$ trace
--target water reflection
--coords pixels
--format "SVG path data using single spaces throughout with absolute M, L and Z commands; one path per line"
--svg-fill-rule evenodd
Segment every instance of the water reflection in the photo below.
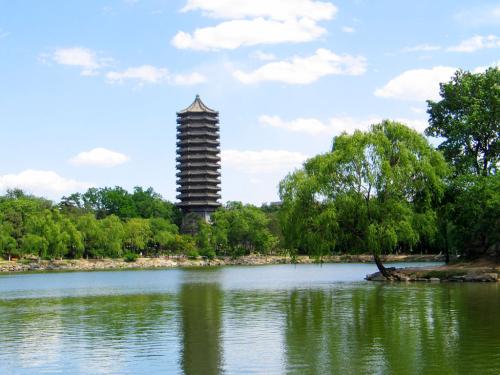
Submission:
M 44 299 L 0 300 L 0 374 L 29 374 L 52 373 L 91 374 L 131 374 L 141 372 L 145 361 L 152 374 L 166 370 L 170 373 L 180 373 L 175 361 L 164 362 L 163 358 L 175 358 L 179 350 L 174 300 L 173 295 L 145 295 L 131 295 Z M 132 371 L 138 364 L 137 371 Z
M 450 374 L 471 373 L 496 374 L 500 369 L 500 323 L 498 315 L 500 303 L 497 285 L 423 285 L 381 285 L 334 289 L 327 291 L 304 290 L 291 292 L 286 303 L 286 334 L 287 374 L 323 374 L 328 373 L 351 374 Z
M 127 282 L 114 280 L 120 273 L 101 275 L 109 286 L 113 280 L 113 295 L 75 296 L 32 298 L 37 288 L 0 293 L 0 374 L 28 375 L 46 373 L 95 374 L 278 374 L 477 374 L 500 374 L 500 284 L 418 284 L 324 283 L 336 267 L 317 268 L 319 284 L 309 268 L 305 268 L 307 278 L 300 267 L 285 270 L 275 267 L 261 268 L 254 274 L 246 269 L 244 285 L 237 267 L 208 271 L 201 270 L 170 274 L 166 271 L 136 273 L 130 282 L 135 288 L 132 295 Z
M 220 373 L 222 364 L 221 341 L 221 314 L 222 292 L 218 283 L 188 283 L 182 285 L 179 298 L 182 324 L 182 339 L 183 345 L 181 362 L 183 371 L 187 375 L 215 375 Z

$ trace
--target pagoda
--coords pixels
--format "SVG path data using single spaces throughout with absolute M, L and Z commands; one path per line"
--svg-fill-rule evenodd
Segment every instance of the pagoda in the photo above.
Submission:
M 218 201 L 220 197 L 220 149 L 218 112 L 206 106 L 197 95 L 193 103 L 187 108 L 177 113 L 177 168 L 178 200 L 177 206 L 182 210 L 185 219 L 193 214 L 200 216 L 203 220 L 210 222 L 211 214 L 221 205 Z

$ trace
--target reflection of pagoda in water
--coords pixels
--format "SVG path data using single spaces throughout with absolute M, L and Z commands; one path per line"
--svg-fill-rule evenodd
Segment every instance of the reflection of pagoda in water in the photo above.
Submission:
M 209 221 L 212 213 L 221 205 L 217 202 L 220 197 L 220 152 L 218 112 L 207 107 L 197 95 L 193 103 L 187 108 L 177 113 L 177 175 L 178 193 L 177 197 L 180 201 L 177 205 L 182 211 L 185 217 L 189 214 L 195 214 L 201 216 L 204 220 Z
M 223 362 L 221 336 L 222 314 L 221 306 L 222 292 L 218 283 L 183 283 L 179 295 L 180 311 L 182 315 L 181 327 L 182 329 L 182 344 L 183 342 L 181 364 L 185 375 L 218 375 L 222 373 Z

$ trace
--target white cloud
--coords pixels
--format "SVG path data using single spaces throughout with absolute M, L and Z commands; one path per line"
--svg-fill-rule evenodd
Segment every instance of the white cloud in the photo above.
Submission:
M 172 77 L 171 82 L 176 85 L 183 85 L 187 86 L 199 84 L 203 83 L 207 81 L 206 77 L 199 73 L 195 72 L 192 73 L 183 75 L 184 74 L 177 74 Z
M 306 18 L 298 19 L 291 19 L 283 21 L 270 20 L 262 18 L 257 18 L 250 20 L 234 20 L 223 22 L 215 26 L 196 29 L 192 34 L 180 31 L 176 34 L 172 40 L 172 44 L 179 49 L 210 50 L 231 49 L 235 49 L 242 46 L 250 46 L 262 44 L 274 44 L 288 42 L 306 42 L 314 40 L 326 33 L 325 29 L 317 25 L 315 21 Z
M 57 49 L 50 55 L 44 55 L 41 57 L 45 60 L 49 59 L 57 64 L 78 67 L 82 69 L 81 74 L 86 76 L 98 74 L 99 69 L 108 66 L 112 59 L 99 57 L 96 52 L 86 48 L 78 47 L 72 47 L 70 48 L 61 48 Z
M 286 121 L 282 120 L 279 116 L 273 116 L 263 115 L 258 118 L 260 123 L 266 126 L 277 128 L 284 129 L 294 132 L 299 132 L 308 134 L 313 135 L 330 134 L 332 133 L 329 125 L 324 123 L 318 119 L 314 118 L 298 118 L 290 121 Z
M 386 98 L 392 98 L 402 100 L 414 101 L 435 100 L 439 99 L 439 83 L 444 82 L 448 82 L 457 69 L 453 67 L 442 66 L 438 66 L 428 69 L 418 69 L 406 71 L 392 79 L 385 85 L 375 91 L 375 96 Z
M 427 52 L 436 51 L 441 49 L 441 46 L 429 44 L 425 43 L 427 44 L 420 44 L 415 46 L 409 47 L 405 47 L 403 50 L 403 52 Z
M 493 35 L 489 35 L 487 36 L 475 36 L 465 40 L 458 44 L 458 45 L 447 48 L 447 51 L 456 52 L 462 52 L 471 53 L 483 49 L 500 48 L 500 37 Z
M 147 83 L 154 84 L 163 82 L 167 80 L 169 76 L 168 70 L 164 68 L 159 68 L 149 65 L 141 65 L 143 66 L 129 68 L 123 71 L 111 71 L 106 74 L 107 82 L 114 83 L 122 83 L 127 80 L 135 80 L 141 83 Z
M 107 167 L 112 167 L 117 166 L 126 162 L 131 158 L 121 153 L 113 151 L 103 148 L 95 148 L 89 151 L 82 152 L 77 155 L 69 160 L 70 163 L 76 166 L 84 166 Z
M 379 123 L 384 119 L 380 116 L 370 116 L 362 119 L 345 116 L 332 117 L 326 123 L 316 118 L 299 118 L 287 121 L 283 120 L 278 116 L 273 116 L 263 115 L 258 118 L 260 123 L 266 126 L 282 129 L 293 132 L 302 133 L 314 136 L 328 136 L 330 137 L 338 135 L 344 132 L 351 134 L 356 130 L 366 131 L 370 129 L 371 125 Z M 398 118 L 394 120 L 401 122 L 422 133 L 427 126 L 427 121 L 419 119 L 412 119 Z
M 495 67 L 499 68 L 500 66 L 500 60 L 497 61 L 491 64 L 486 66 L 481 66 L 477 67 L 471 71 L 474 73 L 484 73 L 487 69 L 491 67 Z
M 241 172 L 250 174 L 271 173 L 281 172 L 285 173 L 294 168 L 300 167 L 304 161 L 309 157 L 301 153 L 283 150 L 260 150 L 256 151 L 242 150 L 222 150 L 221 155 L 222 167 L 227 168 Z
M 277 59 L 275 55 L 271 53 L 268 53 L 258 50 L 250 54 L 250 57 L 261 61 L 270 61 L 275 60 Z
M 329 2 L 308 0 L 239 0 L 188 0 L 186 5 L 182 8 L 182 12 L 197 10 L 201 10 L 208 16 L 214 18 L 236 19 L 247 18 L 264 17 L 282 21 L 294 18 L 301 18 L 305 17 L 314 20 L 328 20 L 333 18 L 337 12 L 337 8 Z
M 85 190 L 91 186 L 91 184 L 62 177 L 53 171 L 39 170 L 33 170 L 29 169 L 17 174 L 9 174 L 0 176 L 0 190 L 4 190 L 18 188 L 25 190 L 26 192 L 38 195 L 49 196 L 60 195 L 65 193 Z
M 326 29 L 321 27 L 316 23 L 319 21 L 332 19 L 337 12 L 337 8 L 329 2 L 309 0 L 214 0 L 188 0 L 186 4 L 180 11 L 185 12 L 198 10 L 208 17 L 226 20 L 214 26 L 198 28 L 191 33 L 180 31 L 172 38 L 172 44 L 179 49 L 209 50 L 234 49 L 244 46 L 250 46 L 262 44 L 292 43 L 307 42 L 317 39 L 326 33 Z
M 344 26 L 343 26 L 341 30 L 343 31 L 341 32 L 348 33 L 354 33 L 356 31 L 354 27 Z
M 153 84 L 168 83 L 178 85 L 193 85 L 205 82 L 206 78 L 202 74 L 195 72 L 185 75 L 181 74 L 171 75 L 168 69 L 155 67 L 150 65 L 141 65 L 143 66 L 129 68 L 123 71 L 111 71 L 106 74 L 107 81 L 110 83 L 122 83 L 129 80 L 139 82 L 140 85 L 147 84 Z
M 401 118 L 397 118 L 394 120 L 402 123 L 412 128 L 420 133 L 423 133 L 425 129 L 429 126 L 428 121 L 425 119 L 415 119 Z
M 248 84 L 257 83 L 263 81 L 274 81 L 292 84 L 309 84 L 314 82 L 324 76 L 333 75 L 360 75 L 366 72 L 366 60 L 363 56 L 338 55 L 326 49 L 318 49 L 314 55 L 307 57 L 294 57 L 288 60 L 272 62 L 265 65 L 251 72 L 236 71 L 233 73 L 234 77 L 243 83 Z

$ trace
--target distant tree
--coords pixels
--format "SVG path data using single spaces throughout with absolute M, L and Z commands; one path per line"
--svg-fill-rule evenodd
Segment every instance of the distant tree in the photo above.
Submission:
M 156 193 L 151 187 L 146 189 L 139 187 L 135 187 L 132 194 L 117 185 L 116 187 L 112 188 L 107 187 L 103 188 L 90 188 L 83 195 L 75 194 L 63 198 L 59 205 L 61 209 L 71 213 L 80 210 L 94 213 L 99 220 L 110 215 L 115 215 L 123 220 L 131 218 L 147 218 L 160 217 L 176 223 L 180 222 L 180 212 L 173 203 L 163 200 L 160 194 Z
M 17 243 L 15 239 L 12 235 L 12 233 L 14 230 L 10 224 L 5 223 L 0 225 L 0 253 L 3 258 L 10 261 L 13 255 L 17 254 Z
M 84 254 L 85 247 L 83 234 L 79 231 L 76 225 L 68 217 L 60 215 L 60 227 L 62 231 L 66 234 L 67 238 L 66 245 L 68 249 L 66 256 L 70 258 L 81 258 Z
M 63 196 L 59 204 L 59 209 L 66 214 L 72 215 L 81 214 L 85 211 L 83 206 L 82 195 L 79 193 L 74 193 L 68 196 Z
M 132 195 L 132 199 L 138 216 L 144 218 L 163 218 L 175 223 L 179 218 L 179 211 L 173 203 L 163 200 L 160 194 L 156 193 L 151 187 L 145 190 L 140 187 L 135 187 Z
M 121 221 L 118 217 L 114 215 L 110 215 L 103 219 L 98 221 L 100 231 L 98 231 L 99 235 L 97 244 L 100 249 L 102 249 L 104 256 L 106 256 L 114 258 L 121 257 L 123 253 L 123 243 L 125 234 L 123 225 Z
M 100 248 L 100 240 L 103 236 L 101 227 L 98 221 L 93 214 L 89 213 L 78 217 L 76 220 L 76 226 L 79 231 L 82 235 L 84 246 L 84 251 L 83 256 L 87 258 L 95 258 L 104 256 L 103 249 Z
M 16 200 L 22 199 L 28 197 L 28 196 L 23 190 L 18 188 L 13 188 L 15 189 L 8 189 L 6 193 L 6 197 L 7 199 Z
M 47 254 L 49 243 L 45 238 L 38 235 L 32 234 L 26 234 L 21 240 L 21 246 L 20 250 L 23 255 L 34 255 L 39 256 Z
M 479 175 L 490 175 L 496 171 L 500 162 L 500 68 L 494 67 L 487 70 L 483 73 L 472 73 L 465 71 L 457 71 L 451 81 L 440 85 L 441 100 L 436 102 L 428 100 L 429 126 L 426 130 L 427 135 L 443 138 L 443 142 L 438 147 L 455 168 L 457 174 L 473 173 Z
M 216 255 L 212 241 L 212 237 L 211 228 L 209 224 L 203 221 L 199 221 L 198 230 L 195 238 L 196 242 L 197 248 L 200 254 L 201 255 L 210 259 L 214 258 Z
M 240 202 L 228 202 L 226 206 L 216 211 L 212 217 L 212 242 L 217 251 L 224 253 L 228 251 L 233 255 L 242 255 L 239 253 L 248 253 L 253 252 L 266 253 L 275 248 L 278 244 L 278 240 L 270 231 L 268 226 L 269 220 L 264 213 L 258 208 L 252 205 L 244 205 Z
M 124 225 L 124 247 L 129 251 L 137 253 L 142 252 L 146 250 L 149 243 L 151 242 L 153 234 L 151 228 L 149 219 L 135 218 L 128 220 Z
M 82 202 L 85 209 L 90 212 L 94 212 L 95 216 L 98 218 L 102 218 L 107 215 L 106 208 L 103 201 L 103 195 L 101 189 L 95 188 L 89 188 L 81 197 Z
M 38 255 L 41 257 L 54 259 L 57 258 L 61 259 L 66 256 L 77 257 L 81 255 L 84 245 L 82 236 L 73 223 L 59 212 L 55 210 L 46 210 L 40 215 L 35 215 L 31 216 L 28 224 L 30 233 L 42 237 L 47 243 L 47 247 L 41 247 L 39 248 L 47 251 Z
M 102 203 L 106 211 L 106 215 L 115 215 L 122 219 L 137 217 L 139 216 L 135 206 L 134 201 L 131 194 L 129 194 L 126 190 L 118 186 L 114 188 L 107 188 L 101 189 Z
M 174 224 L 167 220 L 162 218 L 150 218 L 150 226 L 152 233 L 151 243 L 151 247 L 157 254 L 170 251 L 171 253 L 175 246 L 174 244 L 178 235 L 178 227 Z

